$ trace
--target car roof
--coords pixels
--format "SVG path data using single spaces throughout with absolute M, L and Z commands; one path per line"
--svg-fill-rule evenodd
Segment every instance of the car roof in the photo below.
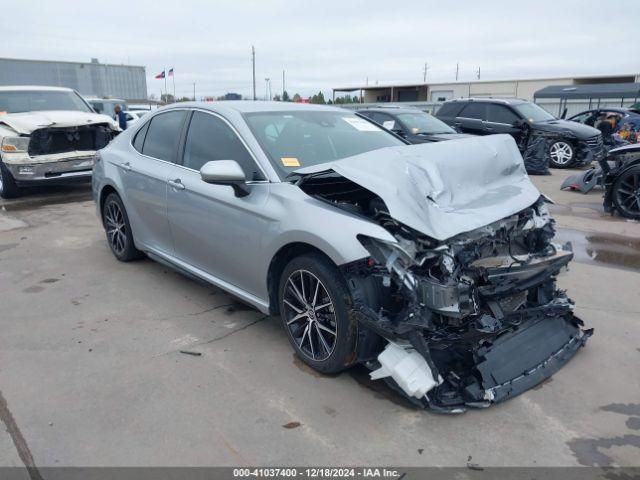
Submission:
M 288 102 L 268 101 L 234 100 L 225 101 L 207 102 L 199 101 L 193 102 L 181 102 L 169 105 L 160 110 L 166 110 L 167 108 L 178 107 L 198 108 L 220 113 L 226 113 L 235 112 L 243 114 L 245 113 L 295 111 L 331 111 L 346 114 L 353 113 L 344 109 L 331 106 Z
M 73 90 L 69 88 L 63 87 L 41 86 L 35 86 L 37 85 L 29 86 L 22 85 L 18 86 L 0 86 L 0 91 L 58 91 L 73 92 Z
M 504 98 L 482 97 L 472 97 L 468 98 L 462 98 L 449 100 L 444 103 L 452 103 L 459 102 L 457 103 L 474 102 L 497 103 L 501 104 L 514 105 L 528 103 L 532 103 L 526 100 L 517 98 Z
M 610 112 L 619 113 L 630 116 L 635 117 L 640 117 L 640 113 L 631 109 L 622 107 L 598 107 L 600 108 L 595 108 L 587 110 L 582 111 L 572 115 L 568 118 L 573 118 L 582 115 L 586 113 L 602 111 L 605 112 Z
M 404 113 L 427 113 L 419 109 L 407 107 L 373 107 L 369 108 L 364 108 L 356 110 L 361 113 L 370 111 L 375 112 L 382 112 L 391 114 Z

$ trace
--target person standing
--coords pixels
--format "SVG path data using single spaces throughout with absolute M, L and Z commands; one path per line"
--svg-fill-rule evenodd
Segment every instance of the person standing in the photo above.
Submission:
M 118 122 L 119 126 L 123 131 L 127 129 L 127 126 L 126 115 L 122 110 L 120 105 L 116 105 L 114 109 L 115 114 L 115 118 Z

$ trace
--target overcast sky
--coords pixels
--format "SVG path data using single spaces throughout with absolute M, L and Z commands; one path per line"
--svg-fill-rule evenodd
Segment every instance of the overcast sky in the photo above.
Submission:
M 251 45 L 255 45 L 257 96 L 265 95 L 265 77 L 271 77 L 273 94 L 282 90 L 282 69 L 286 70 L 287 92 L 306 96 L 319 90 L 330 96 L 331 87 L 380 83 L 421 81 L 424 62 L 429 62 L 427 81 L 454 81 L 457 61 L 460 66 L 459 80 L 472 80 L 479 65 L 483 80 L 589 74 L 610 74 L 640 72 L 640 51 L 636 40 L 640 31 L 640 4 L 637 0 L 595 1 L 584 0 L 484 1 L 449 0 L 433 1 L 324 0 L 320 3 L 289 0 L 151 1 L 14 1 L 0 0 L 5 17 L 0 45 L 0 57 L 86 61 L 95 56 L 103 63 L 127 63 L 146 66 L 148 92 L 159 95 L 163 82 L 152 77 L 167 67 L 175 67 L 176 94 L 191 96 L 195 81 L 198 96 L 234 92 L 251 95 Z

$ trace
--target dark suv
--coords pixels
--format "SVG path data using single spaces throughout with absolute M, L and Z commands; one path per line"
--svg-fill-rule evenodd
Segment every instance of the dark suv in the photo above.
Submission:
M 582 166 L 604 157 L 604 148 L 600 131 L 592 127 L 574 122 L 557 119 L 536 104 L 520 99 L 468 98 L 448 101 L 441 106 L 437 113 L 438 118 L 462 132 L 479 135 L 507 133 L 514 137 L 521 151 L 526 150 L 528 140 L 533 132 L 543 134 L 553 138 L 548 144 L 549 162 L 551 166 L 559 168 Z
M 392 107 L 374 107 L 356 111 L 357 113 L 375 122 L 400 136 L 412 144 L 416 144 L 441 141 L 468 137 L 471 135 L 459 133 L 447 124 L 427 113 L 414 108 Z

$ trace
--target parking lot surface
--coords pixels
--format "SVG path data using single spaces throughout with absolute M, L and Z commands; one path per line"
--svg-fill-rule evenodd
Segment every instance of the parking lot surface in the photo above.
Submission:
M 265 316 L 211 286 L 200 284 L 148 259 L 126 264 L 116 261 L 109 250 L 87 188 L 59 189 L 4 202 L 0 208 L 0 422 L 0 466 L 91 466 L 320 465 L 464 466 L 469 462 L 483 466 L 638 465 L 640 456 L 640 322 L 640 223 L 602 214 L 600 191 L 586 195 L 558 190 L 568 171 L 554 171 L 552 176 L 532 178 L 539 188 L 557 202 L 553 207 L 560 239 L 573 241 L 577 258 L 559 281 L 576 302 L 578 315 L 596 332 L 582 351 L 550 380 L 516 398 L 491 408 L 450 416 L 419 410 L 380 383 L 369 381 L 366 370 L 357 368 L 334 377 L 317 374 L 294 357 L 279 319 Z

